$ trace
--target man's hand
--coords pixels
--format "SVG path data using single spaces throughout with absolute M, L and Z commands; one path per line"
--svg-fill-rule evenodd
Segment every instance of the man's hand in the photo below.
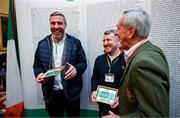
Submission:
M 91 95 L 91 98 L 93 102 L 97 102 L 96 99 L 96 97 L 97 91 L 93 91 Z
M 116 97 L 115 101 L 111 104 L 110 103 L 111 108 L 116 108 L 119 104 L 119 97 Z
M 68 63 L 67 63 L 69 67 L 70 68 L 66 71 L 65 76 L 65 78 L 63 79 L 68 80 L 76 76 L 77 72 L 76 68 L 72 65 Z
M 120 116 L 115 114 L 111 111 L 109 111 L 108 115 L 103 116 L 100 118 L 120 118 Z
M 43 77 L 42 79 L 43 73 L 40 73 L 37 77 L 36 79 L 37 83 L 44 83 L 46 81 Z

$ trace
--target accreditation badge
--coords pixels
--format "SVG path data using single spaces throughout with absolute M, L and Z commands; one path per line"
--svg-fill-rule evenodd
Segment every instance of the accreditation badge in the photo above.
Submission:
M 109 82 L 113 83 L 114 81 L 114 74 L 112 73 L 106 73 L 105 76 L 105 82 Z

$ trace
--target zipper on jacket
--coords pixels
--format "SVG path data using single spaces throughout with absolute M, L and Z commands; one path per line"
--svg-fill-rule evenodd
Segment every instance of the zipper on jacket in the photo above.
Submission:
M 49 49 L 49 55 L 50 53 L 49 60 L 49 69 L 51 69 L 52 60 L 52 56 L 51 53 L 52 55 L 51 50 L 51 45 L 49 39 L 47 38 L 48 45 Z

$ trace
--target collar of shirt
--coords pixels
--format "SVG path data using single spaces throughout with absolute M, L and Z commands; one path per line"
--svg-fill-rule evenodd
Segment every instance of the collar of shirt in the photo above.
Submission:
M 66 38 L 66 33 L 65 33 L 62 40 L 58 43 L 55 43 L 53 37 L 51 35 L 51 39 L 54 41 L 52 41 L 54 45 L 55 44 L 59 44 L 58 45 L 63 43 L 63 42 Z
M 128 63 L 130 59 L 138 48 L 143 44 L 149 40 L 147 39 L 143 39 L 143 40 L 139 42 L 130 48 L 129 50 L 125 51 L 124 58 L 125 56 L 126 63 Z

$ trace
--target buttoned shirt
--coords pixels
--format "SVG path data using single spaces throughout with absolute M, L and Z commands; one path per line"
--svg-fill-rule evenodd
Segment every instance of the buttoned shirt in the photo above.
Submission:
M 65 34 L 63 38 L 59 43 L 55 43 L 54 40 L 52 44 L 53 46 L 53 60 L 54 64 L 53 62 L 54 66 L 53 64 L 54 67 L 59 67 L 63 64 L 61 63 L 62 57 L 64 46 L 64 41 L 66 37 L 66 36 Z M 64 89 L 63 88 L 61 81 L 61 73 L 60 73 L 55 77 L 54 82 L 54 90 Z M 53 41 L 53 37 L 51 37 L 52 39 Z
M 126 63 L 128 63 L 131 58 L 136 50 L 143 44 L 149 40 L 147 39 L 145 39 L 141 41 L 136 44 L 129 49 L 130 50 L 125 51 L 125 54 L 124 55 Z

